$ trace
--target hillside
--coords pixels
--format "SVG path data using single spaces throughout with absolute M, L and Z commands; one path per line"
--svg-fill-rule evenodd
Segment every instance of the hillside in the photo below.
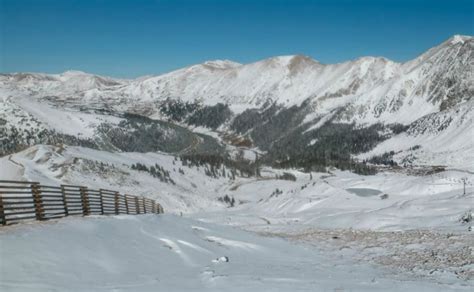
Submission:
M 266 153 L 264 160 L 274 166 L 292 166 L 319 169 L 328 165 L 353 169 L 351 158 L 368 159 L 381 155 L 403 165 L 442 165 L 458 168 L 470 167 L 473 158 L 472 139 L 472 97 L 474 93 L 474 39 L 468 36 L 455 36 L 411 61 L 399 64 L 383 58 L 367 57 L 338 64 L 323 64 L 304 56 L 290 56 L 276 57 L 249 64 L 241 64 L 230 61 L 210 61 L 158 76 L 149 76 L 132 80 L 115 79 L 74 71 L 53 75 L 34 73 L 4 74 L 0 76 L 0 94 L 2 105 L 0 109 L 0 130 L 10 143 L 3 141 L 2 152 L 8 154 L 38 143 L 48 144 L 63 143 L 106 150 L 178 152 L 195 147 L 199 139 L 214 144 L 209 152 L 208 144 L 199 151 L 215 153 L 220 140 L 198 137 L 184 128 L 203 127 L 233 137 L 251 147 L 260 149 Z M 152 119 L 138 118 L 125 113 L 131 113 Z M 357 146 L 351 148 L 343 147 L 346 143 Z M 354 129 L 362 129 L 360 138 Z M 311 161 L 310 165 L 303 164 L 302 160 Z
M 124 193 L 157 199 L 167 214 L 163 216 L 76 218 L 6 227 L 0 230 L 1 262 L 0 290 L 17 291 L 62 289 L 83 290 L 93 286 L 100 290 L 126 291 L 163 289 L 184 291 L 189 290 L 292 290 L 297 287 L 304 291 L 352 289 L 367 290 L 473 290 L 472 222 L 474 167 L 474 77 L 474 39 L 468 36 L 455 36 L 411 61 L 399 64 L 381 57 L 365 57 L 338 64 L 323 64 L 304 56 L 280 56 L 249 64 L 241 64 L 226 60 L 210 61 L 161 75 L 125 80 L 72 71 L 60 74 L 18 73 L 0 74 L 0 179 L 37 181 L 47 185 L 70 184 L 117 190 Z M 25 275 L 23 283 L 16 280 L 18 274 Z M 123 276 L 125 269 L 138 272 Z
M 0 289 L 10 291 L 49 291 L 56 289 L 67 291 L 93 290 L 106 291 L 242 291 L 243 287 L 252 291 L 293 290 L 296 284 L 301 291 L 347 289 L 400 291 L 400 289 L 442 291 L 450 286 L 407 278 L 395 279 L 381 270 L 377 270 L 367 264 L 359 264 L 356 271 L 347 268 L 351 261 L 344 259 L 332 259 L 330 255 L 319 252 L 308 253 L 307 248 L 294 246 L 285 240 L 265 238 L 229 227 L 215 225 L 168 215 L 158 216 L 143 215 L 134 217 L 122 215 L 110 218 L 73 218 L 40 226 L 21 226 L 15 229 L 0 231 L 0 237 L 2 260 L 9 263 L 8 269 L 4 269 L 0 283 Z M 19 274 L 26 276 L 22 282 L 16 281 Z M 38 269 L 38 263 L 42 263 L 42 269 Z M 456 287 L 462 290 L 468 290 L 461 286 Z M 321 265 L 315 270 L 314 264 Z

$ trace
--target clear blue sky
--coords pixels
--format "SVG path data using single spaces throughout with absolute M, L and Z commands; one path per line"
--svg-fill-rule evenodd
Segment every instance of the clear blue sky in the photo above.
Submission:
M 119 77 L 134 77 L 142 75 L 163 73 L 181 67 L 214 59 L 226 59 L 247 63 L 277 55 L 300 54 L 307 55 L 323 63 L 334 63 L 369 55 L 386 57 L 396 61 L 403 61 L 411 59 L 455 34 L 474 35 L 473 0 L 397 0 L 362 0 L 358 1 L 340 0 L 311 1 L 297 0 L 276 1 L 264 0 L 205 0 L 201 1 L 141 0 L 127 1 L 113 0 L 0 0 L 0 72 L 26 71 L 56 73 L 71 69 Z

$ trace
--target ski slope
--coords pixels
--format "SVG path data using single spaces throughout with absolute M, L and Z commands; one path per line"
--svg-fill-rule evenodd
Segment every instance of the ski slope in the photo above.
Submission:
M 121 215 L 110 217 L 69 218 L 37 224 L 6 227 L 0 230 L 0 255 L 2 260 L 0 264 L 0 291 L 207 291 L 394 291 L 443 291 L 453 288 L 468 291 L 469 287 L 460 285 L 448 286 L 415 278 L 395 276 L 383 268 L 375 268 L 366 263 L 354 263 L 317 250 L 308 246 L 297 245 L 281 239 L 263 237 L 227 226 L 220 226 L 169 215 L 150 215 L 132 216 Z
M 305 173 L 293 170 L 262 169 L 260 178 L 236 177 L 234 181 L 229 177 L 212 177 L 205 175 L 205 167 L 189 167 L 169 154 L 159 153 L 106 152 L 82 147 L 60 147 L 37 145 L 16 154 L 0 158 L 0 177 L 6 179 L 38 181 L 48 185 L 71 184 L 117 190 L 123 193 L 146 196 L 158 200 L 167 213 L 197 214 L 203 218 L 210 214 L 214 223 L 225 222 L 234 225 L 267 225 L 266 220 L 270 221 L 273 228 L 278 225 L 305 225 L 323 228 L 350 228 L 380 230 L 401 230 L 434 228 L 450 231 L 464 231 L 467 227 L 459 224 L 459 218 L 470 209 L 474 209 L 474 174 L 469 171 L 454 169 L 423 176 L 392 172 L 383 172 L 370 176 L 363 176 L 344 171 L 333 170 L 329 173 Z M 169 173 L 175 184 L 162 182 L 148 173 L 132 169 L 131 165 L 138 163 L 150 165 L 158 164 Z M 349 191 L 354 188 L 376 190 L 379 195 L 363 197 Z M 217 199 L 226 195 L 235 199 L 236 205 L 232 208 Z M 290 172 L 296 177 L 296 181 L 275 179 L 284 172 Z M 467 195 L 463 195 L 463 178 L 467 183 L 466 187 Z M 381 194 L 387 194 L 387 199 L 381 199 Z
M 5 179 L 38 181 L 49 185 L 68 184 L 86 185 L 92 188 L 105 188 L 136 195 L 144 195 L 158 200 L 169 215 L 157 216 L 90 218 L 75 218 L 7 227 L 0 230 L 0 291 L 184 291 L 329 291 L 340 289 L 356 291 L 431 291 L 468 290 L 474 288 L 474 262 L 472 223 L 461 223 L 460 218 L 474 207 L 473 172 L 455 169 L 423 176 L 386 171 L 372 176 L 363 176 L 333 169 L 328 173 L 303 173 L 296 170 L 261 169 L 261 178 L 236 177 L 235 181 L 227 177 L 206 177 L 204 167 L 190 167 L 166 153 L 124 153 L 101 151 L 82 147 L 37 145 L 18 153 L 0 158 L 0 177 Z M 158 164 L 169 173 L 175 184 L 165 183 L 145 172 L 132 169 L 131 165 L 137 163 L 149 165 Z M 236 204 L 233 208 L 217 199 L 226 195 L 235 199 Z M 276 179 L 283 171 L 292 173 L 297 181 Z M 462 181 L 466 177 L 468 184 L 464 196 Z M 230 262 L 212 261 L 227 256 Z M 271 239 L 262 235 L 282 237 L 286 239 Z M 186 218 L 170 215 L 183 214 Z

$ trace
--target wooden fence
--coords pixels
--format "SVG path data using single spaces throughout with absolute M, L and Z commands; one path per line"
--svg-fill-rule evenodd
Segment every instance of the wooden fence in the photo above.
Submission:
M 25 220 L 45 220 L 75 215 L 107 215 L 130 214 L 163 213 L 163 209 L 161 205 L 154 200 L 143 197 L 133 196 L 110 190 L 102 189 L 97 190 L 88 188 L 83 186 L 69 185 L 53 186 L 43 185 L 37 182 L 15 181 L 0 180 L 0 225 L 5 225 L 19 222 Z

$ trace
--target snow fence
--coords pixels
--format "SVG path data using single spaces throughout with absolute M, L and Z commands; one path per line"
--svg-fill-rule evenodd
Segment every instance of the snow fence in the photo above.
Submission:
M 130 214 L 134 215 L 152 213 L 159 214 L 164 212 L 162 206 L 154 200 L 148 198 L 118 193 L 120 192 L 104 189 L 91 189 L 85 186 L 67 185 L 55 186 L 43 185 L 37 182 L 0 180 L 0 225 L 5 225 L 20 222 L 24 220 L 45 220 L 75 215 L 80 215 L 84 216 L 93 215 L 109 215 Z

